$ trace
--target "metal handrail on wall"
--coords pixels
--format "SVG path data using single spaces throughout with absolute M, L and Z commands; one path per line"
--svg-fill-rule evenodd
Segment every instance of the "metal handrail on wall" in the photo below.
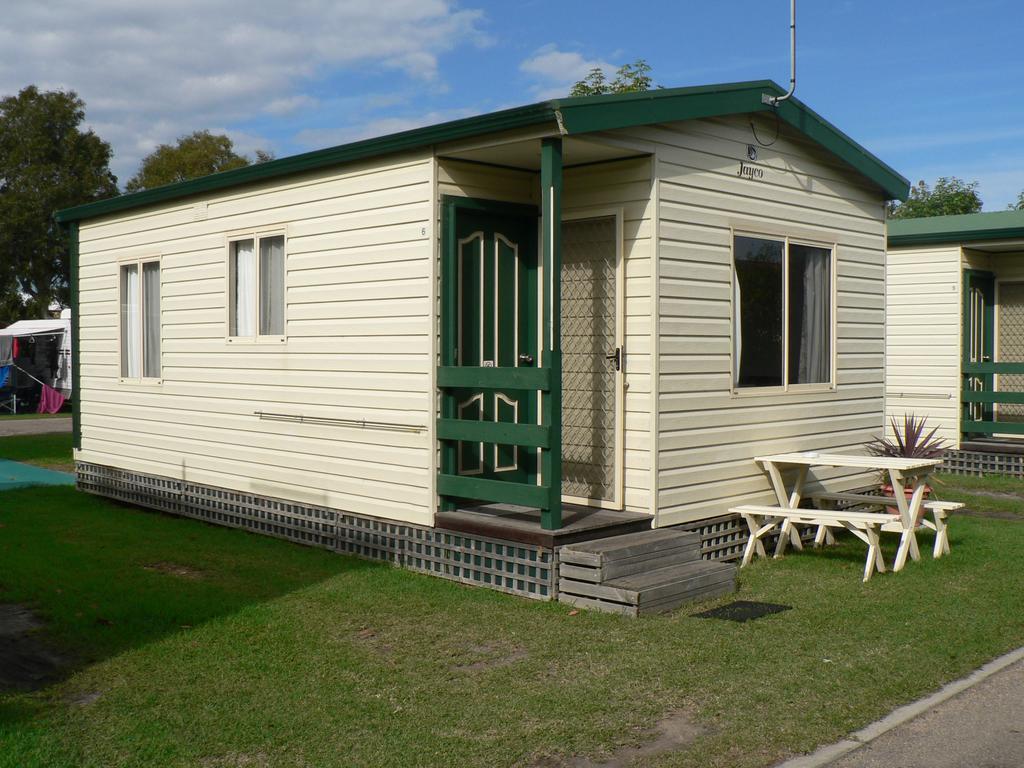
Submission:
M 372 421 L 364 419 L 351 419 L 268 412 L 256 410 L 252 414 L 263 420 L 316 424 L 322 425 L 355 427 L 380 430 L 416 433 L 426 432 L 426 427 L 414 425 L 391 422 Z

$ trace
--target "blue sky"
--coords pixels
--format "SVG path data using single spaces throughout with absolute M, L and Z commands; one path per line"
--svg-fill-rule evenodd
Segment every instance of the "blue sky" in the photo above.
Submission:
M 161 4 L 122 0 L 52 0 L 44 4 L 17 4 L 0 18 L 0 94 L 10 93 L 27 84 L 75 89 L 86 100 L 88 121 L 115 149 L 114 169 L 123 182 L 134 172 L 141 157 L 157 144 L 202 127 L 228 132 L 244 152 L 266 147 L 278 156 L 556 96 L 592 66 L 608 67 L 646 57 L 659 85 L 677 86 L 771 78 L 784 85 L 788 77 L 788 2 L 781 0 L 698 2 L 535 0 L 513 2 L 426 0 L 295 0 L 280 2 L 229 0 L 162 0 Z M 1024 10 L 1004 0 L 897 2 L 803 0 L 798 5 L 798 97 L 913 181 L 948 175 L 979 181 L 986 210 L 1003 209 L 1024 187 Z

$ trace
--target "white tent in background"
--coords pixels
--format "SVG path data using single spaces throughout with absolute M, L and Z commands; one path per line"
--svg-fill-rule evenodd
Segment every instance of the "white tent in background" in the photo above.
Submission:
M 56 375 L 52 381 L 46 383 L 66 396 L 70 396 L 72 383 L 71 360 L 71 321 L 69 316 L 56 319 L 24 320 L 15 322 L 6 328 L 0 330 L 0 338 L 22 338 L 48 336 L 59 336 L 58 347 L 58 365 Z

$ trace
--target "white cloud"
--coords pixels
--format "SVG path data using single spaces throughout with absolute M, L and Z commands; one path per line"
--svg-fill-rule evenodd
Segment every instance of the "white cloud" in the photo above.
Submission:
M 555 44 L 549 44 L 539 49 L 531 56 L 520 63 L 519 69 L 537 81 L 532 89 L 537 98 L 553 98 L 567 95 L 572 85 L 585 77 L 594 69 L 600 69 L 608 76 L 612 75 L 618 67 L 606 61 L 587 58 L 578 52 L 559 50 Z
M 478 114 L 476 110 L 465 108 L 441 111 L 433 111 L 410 117 L 393 117 L 377 119 L 356 127 L 346 127 L 326 129 L 309 129 L 301 131 L 294 137 L 296 142 L 311 149 L 333 146 L 356 141 L 400 132 L 429 125 L 433 125 Z
M 299 95 L 283 97 L 275 99 L 268 103 L 263 107 L 263 111 L 269 114 L 277 116 L 287 115 L 300 110 L 315 107 L 318 103 L 316 99 L 310 96 L 303 94 L 297 94 Z
M 454 0 L 306 0 L 295 2 L 248 0 L 165 0 L 159 3 L 135 0 L 49 0 L 39 3 L 8 3 L 0 20 L 0 95 L 11 94 L 28 84 L 75 90 L 86 101 L 88 122 L 115 148 L 114 170 L 123 181 L 134 172 L 141 157 L 157 144 L 201 128 L 245 123 L 262 114 L 280 115 L 312 108 L 316 100 L 301 93 L 307 80 L 341 69 L 366 68 L 395 71 L 421 82 L 438 83 L 438 56 L 464 41 L 486 45 L 486 38 L 477 32 L 481 11 L 457 8 Z
M 1004 210 L 1009 203 L 1016 202 L 1018 196 L 1024 189 L 1024 159 L 1020 158 L 1006 159 L 985 159 L 912 167 L 903 173 L 914 183 L 921 178 L 931 186 L 939 176 L 955 176 L 968 181 L 979 181 L 978 191 L 984 203 L 984 210 L 991 211 Z

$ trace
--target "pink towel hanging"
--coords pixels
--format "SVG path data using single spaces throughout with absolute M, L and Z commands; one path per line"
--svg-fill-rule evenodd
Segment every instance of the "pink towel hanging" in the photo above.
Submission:
M 37 411 L 39 413 L 46 413 L 50 414 L 57 413 L 61 408 L 65 401 L 65 397 L 59 392 L 43 383 L 39 404 Z

